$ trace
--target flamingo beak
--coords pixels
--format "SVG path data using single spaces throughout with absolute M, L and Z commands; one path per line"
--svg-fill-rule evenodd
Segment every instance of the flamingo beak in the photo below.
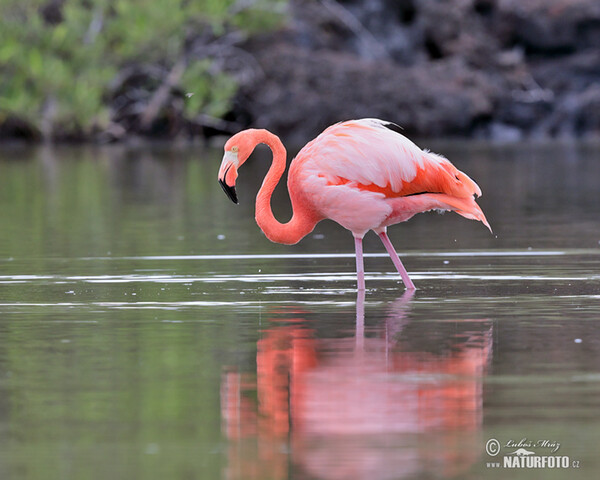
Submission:
M 235 188 L 235 183 L 237 176 L 237 170 L 236 166 L 237 162 L 237 154 L 230 152 L 225 152 L 218 176 L 218 181 L 228 198 L 236 204 L 239 204 Z
M 219 183 L 221 186 L 223 190 L 230 200 L 232 200 L 235 204 L 239 204 L 235 188 L 235 185 L 231 186 L 226 184 L 224 180 L 220 179 L 219 178 Z

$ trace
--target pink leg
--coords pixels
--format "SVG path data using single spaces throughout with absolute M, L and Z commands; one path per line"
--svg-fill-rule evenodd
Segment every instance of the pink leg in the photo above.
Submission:
M 364 266 L 363 257 L 362 238 L 355 237 L 356 262 L 357 276 L 357 290 L 365 290 Z
M 409 289 L 416 289 L 401 261 L 398 256 L 385 231 L 378 234 L 384 245 L 403 281 L 406 288 Z
M 355 342 L 356 350 L 360 352 L 364 351 L 364 324 L 365 308 L 364 304 L 365 300 L 365 290 L 357 290 L 356 311 L 356 332 L 355 337 L 356 343 Z

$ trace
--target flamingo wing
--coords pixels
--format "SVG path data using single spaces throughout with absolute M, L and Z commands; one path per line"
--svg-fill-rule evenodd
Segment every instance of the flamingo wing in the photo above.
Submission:
M 453 210 L 465 217 L 482 221 L 489 228 L 483 213 L 473 199 L 482 194 L 477 184 L 443 157 L 421 149 L 400 133 L 400 126 L 377 119 L 364 119 L 344 122 L 331 126 L 303 149 L 292 164 L 293 173 L 302 183 L 302 187 L 318 205 L 323 214 L 358 234 L 405 220 L 417 213 L 434 209 Z

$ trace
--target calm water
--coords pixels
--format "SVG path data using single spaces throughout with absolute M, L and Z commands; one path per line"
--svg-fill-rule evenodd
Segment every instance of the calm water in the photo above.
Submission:
M 389 234 L 419 290 L 406 295 L 376 235 L 365 237 L 367 288 L 364 298 L 356 294 L 352 236 L 333 223 L 323 222 L 297 246 L 275 245 L 266 240 L 254 222 L 253 198 L 269 163 L 264 151 L 242 169 L 238 189 L 241 205 L 235 207 L 220 190 L 215 178 L 221 155 L 218 150 L 186 149 L 6 149 L 0 152 L 0 478 L 13 479 L 219 479 L 595 478 L 600 466 L 600 146 L 573 144 L 498 146 L 468 144 L 428 144 L 475 178 L 485 192 L 480 202 L 495 232 L 454 214 L 426 214 L 391 229 Z M 539 456 L 568 456 L 569 469 L 506 469 L 503 461 L 520 447 Z M 290 214 L 284 189 L 277 189 L 276 214 L 283 220 Z M 489 456 L 485 446 L 494 453 L 494 439 L 500 443 L 500 455 Z

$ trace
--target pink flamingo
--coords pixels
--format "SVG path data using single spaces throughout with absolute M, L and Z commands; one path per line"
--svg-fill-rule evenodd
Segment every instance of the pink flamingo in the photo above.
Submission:
M 272 194 L 286 167 L 286 150 L 277 136 L 264 129 L 250 129 L 237 133 L 227 141 L 218 177 L 223 190 L 234 203 L 238 203 L 235 187 L 238 170 L 259 143 L 267 144 L 273 152 L 273 161 L 256 198 L 256 222 L 270 241 L 285 244 L 294 244 L 312 231 L 317 223 L 325 218 L 333 220 L 352 232 L 355 242 L 358 290 L 365 289 L 362 238 L 370 229 L 378 234 L 401 277 L 407 289 L 416 289 L 386 233 L 388 226 L 408 220 L 415 214 L 432 210 L 453 211 L 464 217 L 481 221 L 491 230 L 486 218 L 474 199 L 482 193 L 477 184 L 442 156 L 421 149 L 400 133 L 401 128 L 395 124 L 377 119 L 361 119 L 338 123 L 328 128 L 303 148 L 291 163 L 288 178 L 288 188 L 293 211 L 292 217 L 285 225 L 275 219 L 270 204 Z

